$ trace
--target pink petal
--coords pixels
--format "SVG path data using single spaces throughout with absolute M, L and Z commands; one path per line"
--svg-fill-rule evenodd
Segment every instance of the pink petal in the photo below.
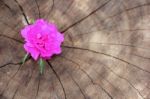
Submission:
M 31 54 L 31 56 L 35 59 L 33 60 L 37 60 L 40 53 L 35 49 L 37 48 L 30 47 L 26 44 L 25 43 L 24 47 L 27 52 Z
M 21 33 L 22 37 L 26 39 L 27 37 L 28 32 L 29 34 L 30 26 L 26 26 L 22 31 L 21 29 Z
M 57 40 L 61 42 L 65 41 L 64 40 L 64 35 L 58 32 L 57 35 Z

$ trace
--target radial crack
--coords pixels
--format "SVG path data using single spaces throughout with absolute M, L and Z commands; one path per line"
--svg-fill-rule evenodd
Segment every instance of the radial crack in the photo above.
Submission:
M 68 10 L 68 8 L 69 10 L 72 5 L 74 1 L 74 0 L 71 1 L 71 2 L 64 12 L 62 12 L 62 15 L 65 15 Z M 64 26 L 61 26 L 59 30 L 62 30 Z
M 100 9 L 102 8 L 110 2 L 112 0 L 109 0 L 103 4 L 93 11 L 86 16 L 82 18 L 76 22 L 69 26 L 65 29 L 60 32 L 63 33 L 67 31 L 69 29 L 82 22 L 83 21 L 96 12 Z
M 3 93 L 0 93 L 1 96 L 5 91 L 11 81 L 17 74 L 22 67 L 22 64 L 20 64 L 18 69 L 17 70 L 14 74 L 13 76 L 12 74 L 12 76 L 8 81 L 6 85 L 6 86 L 2 92 Z M 24 62 L 26 62 L 32 57 L 30 57 Z
M 8 24 L 4 22 L 1 20 L 0 21 L 0 22 L 4 24 L 4 25 L 8 27 L 15 32 L 19 32 L 17 31 L 12 27 Z
M 135 56 L 146 59 L 150 60 L 150 57 L 145 57 L 140 55 L 134 54 L 133 55 Z
M 105 66 L 103 67 L 109 69 L 112 73 L 121 79 L 125 80 L 133 89 L 135 89 L 136 92 L 139 93 L 140 96 L 144 99 L 144 98 L 137 88 L 127 79 L 119 75 L 111 69 L 111 68 L 101 62 L 101 64 L 103 64 Z
M 15 97 L 18 91 L 19 87 L 15 90 L 15 92 L 12 98 L 13 99 L 15 99 Z
M 4 5 L 9 11 L 13 16 L 14 12 L 13 14 L 14 10 L 11 8 L 10 7 L 6 2 L 3 1 L 5 0 L 1 0 L 1 1 Z
M 10 39 L 19 43 L 23 44 L 24 42 L 21 41 L 11 37 L 1 34 L 0 35 L 0 36 Z
M 77 82 L 76 82 L 70 73 L 68 72 L 69 75 L 76 85 L 79 89 L 84 98 L 85 99 L 86 99 L 86 97 L 84 93 Z
M 129 62 L 119 58 L 115 56 L 112 56 L 112 55 L 100 52 L 99 52 L 89 49 L 77 47 L 66 46 L 62 46 L 62 47 L 74 49 L 83 50 L 95 53 L 100 54 L 113 58 L 121 61 L 128 64 L 133 66 L 134 67 L 138 68 L 138 69 L 148 73 L 150 73 L 150 71 L 144 69 L 140 67 Z
M 24 18 L 29 26 L 29 24 L 30 24 L 26 15 L 24 11 L 22 6 L 21 6 L 17 0 L 14 0 L 19 7 L 21 11 L 23 16 L 24 16 Z
M 38 81 L 37 92 L 35 98 L 36 99 L 37 98 L 40 86 L 40 82 L 41 78 L 42 75 L 40 73 L 38 78 L 39 80 Z
M 68 8 L 69 10 L 72 5 L 74 1 L 75 0 L 72 0 L 68 7 L 66 9 L 62 14 L 63 15 L 65 15 L 68 10 Z
M 52 5 L 50 9 L 46 18 L 47 20 L 49 16 L 49 14 L 50 16 L 54 8 L 55 3 L 54 0 L 52 0 Z
M 0 68 L 2 68 L 8 65 L 19 65 L 23 62 L 15 63 L 9 62 L 11 63 L 7 63 L 5 64 L 0 66 Z
M 109 28 L 104 28 L 94 31 L 90 31 L 89 33 L 89 31 L 85 33 L 86 32 L 83 33 L 77 34 L 74 36 L 84 36 L 85 34 L 85 36 L 89 34 L 95 33 L 96 32 L 100 32 L 104 30 L 107 30 Z M 143 30 L 147 31 L 145 30 L 150 30 L 150 29 L 142 29 L 138 28 L 140 29 L 136 28 L 138 29 L 129 29 L 125 30 L 127 29 L 118 31 L 111 31 L 115 33 L 126 32 L 139 31 L 145 31 Z M 93 28 L 93 26 L 89 27 L 92 28 Z M 94 25 L 95 27 L 95 24 Z
M 149 6 L 150 4 L 150 3 L 146 3 L 144 4 L 138 5 L 134 7 L 126 9 L 123 11 L 116 14 L 112 16 L 109 17 L 113 17 L 125 12 L 139 8 L 145 6 Z
M 104 20 L 100 20 L 103 21 L 104 21 L 110 18 L 110 19 L 115 17 L 125 12 L 126 12 L 137 9 L 138 8 L 145 6 L 149 6 L 150 4 L 150 3 L 145 3 L 147 4 L 138 5 L 134 7 L 126 9 L 120 12 L 118 12 L 118 13 L 111 16 L 106 17 Z
M 34 69 L 33 67 L 32 72 L 29 78 L 26 82 L 25 85 L 27 86 L 31 80 L 32 76 L 33 76 L 33 72 L 34 72 L 36 66 L 34 66 Z
M 65 99 L 67 99 L 65 89 L 58 74 L 57 73 L 49 61 L 47 61 L 47 62 L 49 66 L 52 70 L 58 79 L 60 83 L 63 90 Z
M 39 18 L 41 18 L 40 8 L 38 3 L 37 0 L 35 0 L 36 5 L 39 13 Z
M 150 50 L 150 49 L 138 46 L 134 45 L 123 44 L 119 43 L 121 44 L 113 43 L 106 43 L 98 42 L 100 43 L 94 42 L 85 42 L 88 43 L 93 43 L 101 45 L 105 44 L 103 45 L 110 45 L 123 46 L 131 47 L 138 48 L 146 50 Z
M 88 73 L 83 69 L 82 69 L 78 63 L 74 62 L 74 61 L 62 56 L 61 57 L 63 58 L 70 61 L 78 66 L 81 71 L 88 77 L 93 85 L 96 85 L 100 87 L 111 99 L 113 99 L 113 98 L 102 86 L 97 83 L 95 83 Z

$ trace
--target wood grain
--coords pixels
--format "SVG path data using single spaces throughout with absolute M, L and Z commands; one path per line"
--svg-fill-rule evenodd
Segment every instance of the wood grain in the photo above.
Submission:
M 150 32 L 150 0 L 1 0 L 0 3 L 0 99 L 150 99 Z M 46 67 L 43 75 L 39 74 L 38 64 L 29 57 L 25 64 L 21 65 L 21 60 L 25 54 L 23 47 L 24 42 L 20 34 L 20 30 L 26 25 L 30 24 L 28 19 L 38 19 L 43 18 L 56 24 L 61 32 L 65 35 L 65 40 L 62 46 L 62 54 L 55 56 L 50 60 L 46 60 Z

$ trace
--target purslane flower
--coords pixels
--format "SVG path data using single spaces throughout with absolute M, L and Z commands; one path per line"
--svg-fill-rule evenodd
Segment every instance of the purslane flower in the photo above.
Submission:
M 49 59 L 55 54 L 60 54 L 61 52 L 61 44 L 64 40 L 64 38 L 63 34 L 60 33 L 57 28 L 55 24 L 51 23 L 48 22 L 42 19 L 37 19 L 39 20 L 36 20 L 33 24 L 25 26 L 25 28 L 21 30 L 21 34 L 22 36 L 25 40 L 24 48 L 26 52 L 32 56 L 34 60 L 42 59 L 46 60 L 44 59 Z

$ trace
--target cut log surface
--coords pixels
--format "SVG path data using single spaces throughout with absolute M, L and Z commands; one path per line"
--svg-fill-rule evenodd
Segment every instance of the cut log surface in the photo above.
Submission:
M 0 99 L 150 99 L 150 0 L 1 0 L 0 3 Z M 65 37 L 65 40 L 62 45 L 62 53 L 54 57 L 46 62 L 45 70 L 43 75 L 39 75 L 39 68 L 38 63 L 31 58 L 26 61 L 22 66 L 20 63 L 25 54 L 23 46 L 23 39 L 20 34 L 20 31 L 24 26 L 29 24 L 29 19 L 38 19 L 42 18 L 56 24 Z

